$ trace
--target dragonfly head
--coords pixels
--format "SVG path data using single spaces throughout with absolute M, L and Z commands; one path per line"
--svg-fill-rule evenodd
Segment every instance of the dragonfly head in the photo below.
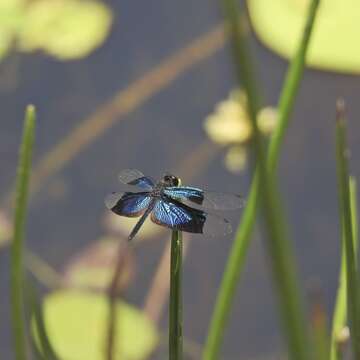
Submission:
M 167 173 L 163 176 L 162 182 L 167 186 L 179 186 L 181 183 L 181 179 L 171 174 Z

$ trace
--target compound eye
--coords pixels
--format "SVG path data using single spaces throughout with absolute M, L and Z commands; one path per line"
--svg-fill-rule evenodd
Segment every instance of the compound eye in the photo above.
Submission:
M 174 176 L 172 178 L 172 182 L 174 186 L 178 186 L 179 184 L 179 179 Z

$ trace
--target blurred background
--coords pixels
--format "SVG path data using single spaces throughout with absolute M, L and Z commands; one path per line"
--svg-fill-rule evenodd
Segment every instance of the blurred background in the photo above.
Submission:
M 11 221 L 11 192 L 14 182 L 25 107 L 29 102 L 36 106 L 38 114 L 34 160 L 33 188 L 30 205 L 26 243 L 29 250 L 26 261 L 30 276 L 38 283 L 44 296 L 59 288 L 89 288 L 98 295 L 108 282 L 118 242 L 126 237 L 133 224 L 105 210 L 103 200 L 107 193 L 121 189 L 116 176 L 122 168 L 136 168 L 157 179 L 167 170 L 182 178 L 183 182 L 212 190 L 248 194 L 251 174 L 246 147 L 251 134 L 247 133 L 246 113 L 231 102 L 237 97 L 244 99 L 240 89 L 236 89 L 229 49 L 223 33 L 221 10 L 217 1 L 174 1 L 154 0 L 150 2 L 123 1 L 47 0 L 0 0 L 0 94 L 1 116 L 0 151 L 1 174 L 0 179 L 1 208 L 0 213 L 0 338 L 1 358 L 12 359 L 9 305 L 9 225 Z M 360 150 L 359 55 L 347 51 L 337 39 L 359 38 L 360 29 L 340 26 L 357 17 L 338 13 L 335 5 L 330 1 L 320 9 L 319 30 L 315 33 L 309 59 L 312 66 L 305 71 L 280 163 L 279 178 L 303 284 L 310 304 L 314 290 L 320 294 L 329 313 L 332 309 L 337 286 L 340 254 L 334 147 L 335 101 L 340 96 L 346 100 L 349 121 L 352 175 L 358 177 L 360 170 L 356 155 Z M 256 231 L 237 292 L 222 351 L 222 359 L 280 359 L 284 349 L 277 320 L 277 311 L 260 230 Z M 169 233 L 149 224 L 140 233 L 128 262 L 122 286 L 123 301 L 144 313 L 153 334 L 152 339 L 144 339 L 146 351 L 134 359 L 167 359 L 167 302 Z M 249 0 L 250 17 L 249 32 L 265 109 L 264 132 L 271 132 L 276 105 L 288 64 L 286 57 L 292 53 L 308 1 L 302 0 L 276 0 L 271 8 L 269 2 Z M 233 237 L 206 239 L 196 236 L 187 236 L 184 269 L 184 332 L 186 357 L 198 360 Z M 318 49 L 325 33 L 332 42 L 331 51 Z M 236 230 L 241 212 L 225 214 Z M 359 5 L 347 0 L 346 5 L 355 14 L 360 14 Z M 229 130 L 221 134 L 216 121 L 227 121 Z M 333 39 L 330 29 L 344 29 L 341 36 Z M 230 136 L 239 129 L 239 138 Z M 242 114 L 242 124 L 235 115 Z

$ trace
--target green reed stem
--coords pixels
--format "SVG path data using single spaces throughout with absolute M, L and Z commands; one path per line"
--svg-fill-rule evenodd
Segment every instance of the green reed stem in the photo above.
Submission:
M 36 359 L 43 360 L 60 360 L 56 354 L 54 349 L 51 344 L 46 330 L 43 311 L 43 307 L 40 302 L 39 297 L 37 290 L 32 282 L 28 280 L 25 287 L 26 294 L 25 292 L 26 304 L 30 305 L 31 324 L 30 331 L 32 335 L 31 340 L 32 340 L 33 350 Z
M 326 321 L 322 322 L 322 320 L 318 319 L 313 323 L 312 336 L 314 351 L 314 355 L 313 357 L 317 360 L 329 360 L 330 348 L 330 340 L 327 327 L 326 328 L 327 323 Z M 326 318 L 325 311 L 322 315 Z
M 229 27 L 238 82 L 243 84 L 248 100 L 248 111 L 253 131 L 253 148 L 256 159 L 259 179 L 259 191 L 263 209 L 263 213 L 268 237 L 267 246 L 279 301 L 279 306 L 284 328 L 284 334 L 287 340 L 291 359 L 305 360 L 309 359 L 307 338 L 301 299 L 292 248 L 285 234 L 285 226 L 279 201 L 276 184 L 273 174 L 267 171 L 266 157 L 264 143 L 256 121 L 259 105 L 255 79 L 245 34 L 242 30 L 243 26 L 239 19 L 239 12 L 235 0 L 224 0 L 225 14 Z
M 339 347 L 340 343 L 339 338 L 342 331 L 346 325 L 347 302 L 346 289 L 347 289 L 346 282 L 346 260 L 345 245 L 344 234 L 342 234 L 342 245 L 341 264 L 339 280 L 339 284 L 337 292 L 335 307 L 333 317 L 330 350 L 330 360 L 338 360 L 342 359 L 341 350 Z
M 339 285 L 337 293 L 333 319 L 331 339 L 330 358 L 332 360 L 342 360 L 342 349 L 343 345 L 342 342 L 347 339 L 341 339 L 341 331 L 345 328 L 347 321 L 346 317 L 347 311 L 347 300 L 346 293 L 347 289 L 346 282 L 346 262 L 345 243 L 344 234 L 342 231 L 342 247 L 341 264 L 339 280 Z M 353 234 L 354 244 L 354 253 L 357 254 L 358 248 L 358 230 L 357 221 L 358 217 L 357 204 L 357 186 L 355 178 L 350 176 L 350 196 L 351 214 Z
M 351 207 L 348 165 L 348 149 L 346 135 L 346 122 L 344 112 L 344 104 L 340 100 L 337 105 L 336 139 L 337 157 L 338 186 L 339 196 L 339 205 L 343 236 L 344 241 L 343 245 L 345 252 L 344 261 L 345 259 L 347 314 L 352 342 L 353 354 L 355 359 L 360 359 L 360 313 L 359 280 L 356 265 L 356 256 L 354 248 L 354 237 L 352 221 L 352 211 Z
M 329 360 L 330 348 L 330 339 L 328 331 L 327 316 L 322 294 L 318 289 L 314 289 L 312 297 L 310 314 L 311 330 L 311 337 L 313 348 L 313 358 L 317 360 Z
M 26 110 L 23 135 L 20 151 L 17 175 L 16 188 L 15 210 L 13 240 L 11 246 L 11 277 L 10 281 L 11 291 L 11 304 L 12 330 L 14 345 L 15 358 L 18 360 L 23 360 L 27 358 L 25 331 L 24 306 L 23 281 L 23 245 L 25 234 L 25 228 L 27 215 L 28 193 L 31 168 L 32 151 L 33 147 L 35 126 L 35 108 L 29 104 Z
M 170 284 L 169 317 L 169 360 L 182 360 L 183 356 L 183 345 L 182 322 L 182 254 L 183 248 L 182 235 L 181 231 L 172 230 L 171 249 L 170 272 Z
M 235 238 L 226 266 L 211 321 L 203 355 L 203 360 L 213 360 L 218 359 L 222 340 L 226 323 L 230 313 L 232 301 L 240 275 L 244 267 L 246 254 L 250 244 L 252 231 L 256 220 L 256 215 L 259 197 L 259 178 L 257 170 L 252 182 L 246 208 L 236 233 Z M 271 138 L 267 161 L 269 171 L 275 172 L 280 150 L 288 124 L 304 69 L 306 56 L 317 11 L 319 0 L 312 0 L 309 9 L 305 26 L 300 44 L 295 56 L 292 61 L 286 76 L 280 97 L 278 109 L 279 113 L 277 126 Z
M 353 239 L 355 259 L 355 265 L 358 272 L 358 266 L 357 254 L 358 248 L 358 218 L 357 197 L 357 184 L 356 179 L 352 176 L 349 177 L 350 197 L 351 219 L 352 223 Z

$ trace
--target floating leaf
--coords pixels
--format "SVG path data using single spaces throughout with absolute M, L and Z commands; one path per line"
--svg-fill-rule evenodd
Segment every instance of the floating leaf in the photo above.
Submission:
M 0 0 L 0 59 L 6 56 L 10 49 L 13 43 L 18 29 L 20 25 L 23 18 L 24 10 L 24 0 Z
M 329 70 L 354 73 L 360 73 L 360 48 L 356 45 L 359 41 L 360 35 L 360 2 L 356 0 L 331 0 L 321 2 L 306 62 L 311 66 Z M 306 0 L 250 0 L 248 4 L 251 19 L 254 28 L 261 41 L 277 53 L 287 58 L 291 58 L 299 42 L 306 16 L 307 9 L 310 2 Z
M 103 42 L 109 32 L 111 21 L 111 14 L 107 7 L 99 2 L 91 1 L 67 0 L 35 0 L 30 2 L 19 37 L 18 45 L 21 50 L 26 51 L 30 51 L 41 49 L 61 59 L 67 59 L 80 58 L 86 56 Z
M 61 359 L 72 360 L 100 360 L 104 359 L 107 330 L 108 300 L 104 295 L 74 291 L 62 290 L 48 295 L 44 301 L 44 322 L 49 339 L 55 351 Z M 117 331 L 115 335 L 115 360 L 142 360 L 148 357 L 157 345 L 159 337 L 155 327 L 145 315 L 139 309 L 120 301 L 117 305 Z
M 11 43 L 13 38 L 13 32 L 7 28 L 0 25 L 0 60 L 6 56 L 9 51 L 11 47 Z
M 5 28 L 9 30 L 15 30 L 19 27 L 24 15 L 25 9 L 25 0 L 0 0 L 0 27 L 1 29 Z
M 65 268 L 64 277 L 65 285 L 75 287 L 88 288 L 98 290 L 106 290 L 110 283 L 114 273 L 114 269 L 120 249 L 120 244 L 119 239 L 111 238 L 103 238 L 90 245 L 78 254 L 71 258 Z M 119 288 L 122 289 L 130 282 L 134 272 L 134 258 L 125 243 L 122 251 L 127 251 L 122 273 L 119 283 Z

